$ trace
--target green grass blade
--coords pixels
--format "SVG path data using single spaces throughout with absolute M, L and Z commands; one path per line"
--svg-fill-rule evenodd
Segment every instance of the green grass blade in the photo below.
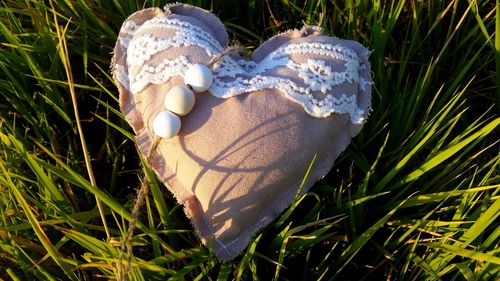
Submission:
M 468 137 L 462 141 L 452 146 L 447 148 L 426 162 L 403 179 L 402 184 L 412 181 L 420 177 L 425 173 L 451 157 L 465 147 L 466 147 L 472 142 L 482 138 L 486 136 L 495 130 L 500 124 L 500 118 L 497 118 L 485 126 L 475 133 Z
M 12 181 L 10 177 L 6 177 L 11 187 L 11 191 L 16 199 L 23 210 L 26 216 L 32 227 L 34 232 L 52 259 L 57 263 L 67 276 L 69 278 L 72 280 L 79 280 L 73 271 L 73 269 L 64 261 L 64 257 L 52 243 L 40 225 L 37 219 L 31 210 L 30 206 L 24 198 L 25 197 Z M 0 169 L 5 176 L 9 174 L 4 166 L 0 161 Z
M 500 258 L 492 254 L 471 250 L 464 249 L 464 248 L 459 246 L 442 243 L 428 243 L 424 244 L 433 248 L 440 249 L 453 254 L 453 255 L 458 256 L 466 257 L 474 260 L 491 263 L 495 264 L 500 265 Z

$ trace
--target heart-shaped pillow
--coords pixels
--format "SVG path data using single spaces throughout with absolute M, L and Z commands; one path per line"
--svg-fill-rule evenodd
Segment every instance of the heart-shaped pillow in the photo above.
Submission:
M 195 94 L 196 102 L 192 112 L 181 118 L 181 129 L 176 137 L 161 140 L 148 163 L 182 205 L 205 246 L 214 238 L 214 251 L 219 260 L 229 260 L 239 254 L 248 244 L 252 235 L 274 219 L 293 202 L 311 162 L 317 156 L 301 192 L 306 191 L 330 170 L 336 157 L 346 148 L 351 138 L 359 132 L 369 112 L 371 85 L 368 51 L 360 43 L 324 36 L 319 27 L 306 27 L 276 35 L 256 49 L 248 61 L 233 53 L 223 56 L 212 66 L 213 84 L 207 91 Z M 167 92 L 174 86 L 183 86 L 186 70 L 194 64 L 206 64 L 227 49 L 228 36 L 222 23 L 212 14 L 204 10 L 184 4 L 166 5 L 164 10 L 156 8 L 142 10 L 131 15 L 122 26 L 114 52 L 113 75 L 120 93 L 120 107 L 136 134 L 137 144 L 143 155 L 148 155 L 154 139 L 153 122 L 158 113 L 165 111 L 164 99 Z

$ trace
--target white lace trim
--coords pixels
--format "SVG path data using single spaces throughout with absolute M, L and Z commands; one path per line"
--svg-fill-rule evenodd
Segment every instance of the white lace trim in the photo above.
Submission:
M 299 86 L 291 80 L 283 78 L 258 75 L 252 78 L 246 79 L 239 77 L 230 82 L 223 82 L 219 80 L 214 80 L 214 83 L 209 90 L 214 96 L 226 98 L 250 92 L 266 89 L 275 89 L 285 94 L 287 98 L 302 105 L 307 113 L 315 117 L 320 118 L 329 116 L 332 112 L 343 113 L 351 113 L 351 122 L 356 123 L 360 121 L 359 116 L 352 115 L 357 111 L 359 115 L 363 115 L 365 111 L 357 108 L 357 99 L 356 95 L 352 95 L 348 96 L 343 94 L 338 98 L 332 95 L 327 95 L 321 100 L 315 99 L 311 93 L 309 88 Z
M 357 107 L 357 94 L 351 95 L 342 94 L 338 97 L 327 93 L 337 86 L 347 83 L 357 83 L 362 92 L 373 82 L 360 78 L 359 73 L 365 66 L 360 64 L 357 54 L 352 50 L 339 44 L 335 45 L 320 43 L 303 42 L 301 43 L 290 43 L 276 49 L 258 63 L 244 60 L 236 60 L 230 56 L 225 56 L 213 66 L 214 82 L 209 91 L 212 95 L 222 98 L 226 98 L 242 94 L 265 89 L 274 89 L 282 93 L 289 99 L 302 105 L 307 113 L 318 118 L 327 117 L 333 112 L 350 114 L 352 123 L 359 124 L 364 122 L 365 111 Z M 166 82 L 173 76 L 182 75 L 191 64 L 185 56 L 180 56 L 173 60 L 166 59 L 158 63 L 152 65 L 150 59 L 155 55 L 170 48 L 197 46 L 204 50 L 209 57 L 224 51 L 219 42 L 201 28 L 174 18 L 165 17 L 152 19 L 139 26 L 130 21 L 123 26 L 120 41 L 123 46 L 127 47 L 127 67 L 137 69 L 136 73 L 129 71 L 121 65 L 117 65 L 114 70 L 116 79 L 133 93 L 138 93 L 149 84 L 161 84 Z M 299 63 L 292 60 L 291 55 L 312 54 L 328 58 L 335 63 L 341 63 L 345 69 L 344 71 L 335 71 L 323 59 L 309 59 L 305 62 Z M 174 30 L 175 35 L 167 39 L 156 38 L 152 33 L 142 32 L 152 28 L 156 31 L 163 29 Z M 294 79 L 266 75 L 265 72 L 275 69 L 286 72 L 286 76 Z M 141 34 L 133 36 L 140 29 Z M 314 93 L 322 99 L 315 98 Z
M 172 76 L 179 75 L 185 72 L 189 67 L 191 65 L 185 56 L 181 56 L 173 60 L 165 59 L 159 64 L 154 66 L 148 65 L 143 66 L 137 75 L 130 75 L 133 79 L 130 84 L 130 89 L 132 93 L 138 93 L 145 87 L 149 84 L 161 84 L 167 82 Z
M 127 62 L 129 67 L 140 66 L 154 55 L 173 47 L 185 47 L 196 46 L 205 50 L 208 56 L 213 56 L 223 51 L 222 47 L 218 41 L 214 39 L 211 35 L 204 31 L 199 27 L 175 19 L 161 18 L 155 18 L 146 22 L 143 27 L 146 28 L 164 29 L 175 30 L 176 34 L 172 38 L 164 39 L 155 38 L 152 34 L 142 34 L 135 37 L 131 41 L 127 50 Z

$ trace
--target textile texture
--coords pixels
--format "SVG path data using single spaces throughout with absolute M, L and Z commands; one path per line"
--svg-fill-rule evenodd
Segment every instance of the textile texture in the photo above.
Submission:
M 277 35 L 260 46 L 247 61 L 234 54 L 226 56 L 213 65 L 214 83 L 208 91 L 195 94 L 196 102 L 192 112 L 181 118 L 181 129 L 177 137 L 162 140 L 148 163 L 184 208 L 203 244 L 208 245 L 213 238 L 214 251 L 219 260 L 229 260 L 238 255 L 247 245 L 255 233 L 274 219 L 293 202 L 310 164 L 315 159 L 309 174 L 301 190 L 305 192 L 330 170 L 336 157 L 346 148 L 352 138 L 360 131 L 369 113 L 371 86 L 369 52 L 360 43 L 326 36 L 316 27 L 306 27 Z M 138 147 L 143 155 L 148 155 L 154 136 L 151 128 L 155 116 L 165 109 L 163 101 L 168 90 L 175 85 L 184 85 L 183 74 L 191 64 L 201 63 L 205 64 L 228 47 L 228 36 L 222 23 L 210 12 L 188 5 L 169 5 L 163 10 L 156 8 L 139 11 L 129 17 L 122 26 L 114 52 L 112 65 L 114 77 L 120 93 L 120 108 L 135 132 Z

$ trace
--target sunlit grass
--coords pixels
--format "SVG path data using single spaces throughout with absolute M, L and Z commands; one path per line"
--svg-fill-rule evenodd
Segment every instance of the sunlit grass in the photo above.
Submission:
M 214 11 L 226 25 L 230 36 L 251 50 L 276 33 L 307 24 L 320 24 L 327 34 L 359 41 L 370 48 L 374 82 L 371 115 L 363 130 L 339 158 L 328 176 L 303 195 L 275 221 L 255 236 L 246 251 L 232 262 L 218 263 L 210 250 L 202 246 L 180 206 L 149 169 L 143 165 L 134 144 L 133 134 L 118 109 L 117 90 L 108 72 L 113 47 L 121 24 L 128 15 L 144 7 L 163 6 L 166 1 L 149 1 L 144 5 L 131 1 L 73 1 L 53 0 L 54 11 L 47 1 L 1 1 L 0 13 L 0 277 L 17 280 L 78 280 L 115 279 L 121 242 L 126 233 L 135 191 L 144 173 L 151 182 L 150 192 L 131 242 L 134 250 L 129 280 L 252 280 L 500 280 L 500 223 L 500 156 L 499 133 L 500 6 L 497 1 L 254 1 L 185 1 Z M 88 148 L 82 147 L 71 94 L 77 99 L 82 128 Z M 87 150 L 95 178 L 92 183 L 85 160 Z M 98 209 L 97 200 L 102 204 L 102 215 Z

